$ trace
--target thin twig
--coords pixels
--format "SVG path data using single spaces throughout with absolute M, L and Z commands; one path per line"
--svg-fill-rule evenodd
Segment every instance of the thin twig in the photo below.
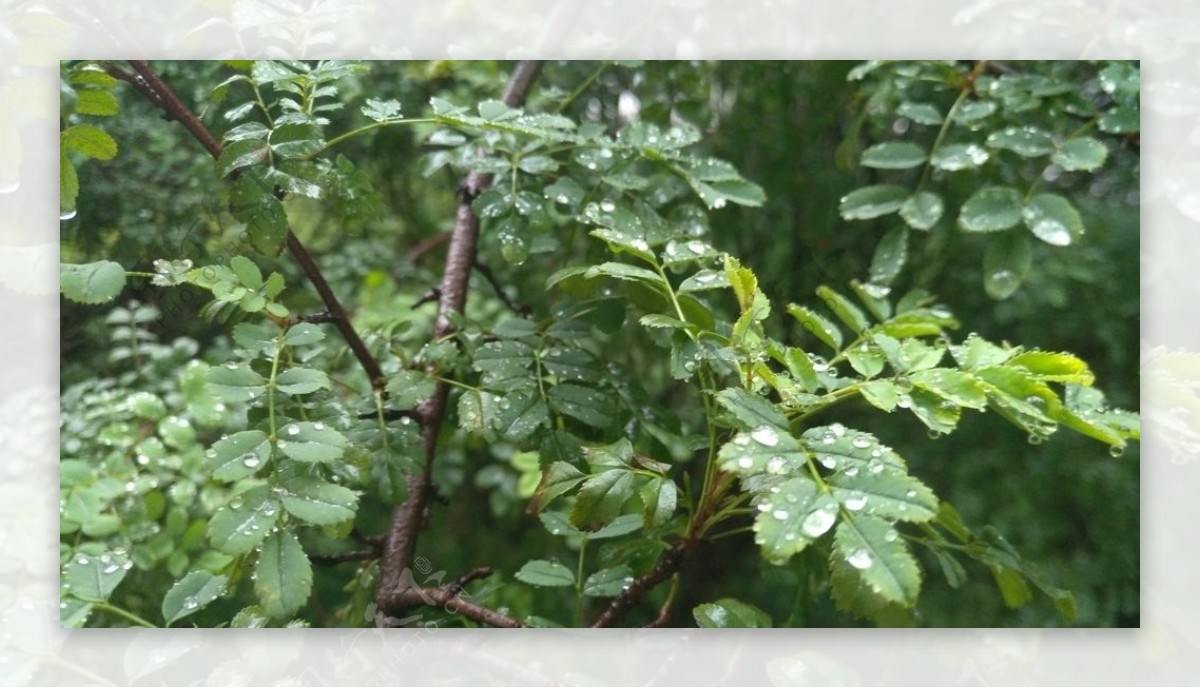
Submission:
M 652 589 L 675 574 L 680 568 L 687 553 L 693 548 L 696 540 L 684 540 L 663 554 L 653 569 L 637 579 L 617 596 L 593 624 L 594 628 L 608 627 Z
M 529 315 L 530 309 L 526 306 L 517 303 L 509 298 L 498 278 L 489 266 L 477 260 L 474 267 L 489 283 L 497 296 L 506 307 L 518 314 L 524 316 Z
M 379 552 L 376 550 L 357 550 L 333 554 L 319 555 L 310 555 L 311 561 L 316 564 L 332 565 L 354 561 L 370 561 L 379 557 Z
M 448 383 L 438 382 L 433 394 L 416 409 L 422 423 L 422 438 L 425 460 L 422 472 L 409 477 L 407 499 L 394 510 L 384 546 L 380 580 L 377 590 L 377 625 L 386 627 L 388 617 L 400 616 L 413 601 L 406 591 L 398 591 L 405 571 L 411 566 L 419 534 L 425 519 L 428 487 L 449 391 Z M 471 207 L 471 201 L 491 184 L 491 175 L 471 171 L 460 186 L 460 200 L 450 238 L 438 296 L 438 309 L 434 329 L 434 338 L 441 338 L 452 332 L 451 314 L 463 312 L 471 270 L 476 263 L 479 222 Z M 504 91 L 503 101 L 511 107 L 520 107 L 542 66 L 541 61 L 521 61 L 515 68 Z M 499 619 L 481 621 L 493 625 L 510 625 L 493 623 Z
M 381 391 L 387 383 L 378 362 L 370 352 L 353 326 L 343 306 L 328 284 L 319 268 L 296 235 L 289 229 L 286 236 L 286 245 L 320 296 L 335 325 L 366 372 L 373 388 Z M 109 73 L 130 83 L 138 90 L 149 97 L 151 101 L 181 123 L 214 158 L 219 158 L 222 150 L 221 145 L 195 113 L 187 106 L 150 66 L 146 61 L 129 61 L 136 74 L 131 74 L 110 65 Z

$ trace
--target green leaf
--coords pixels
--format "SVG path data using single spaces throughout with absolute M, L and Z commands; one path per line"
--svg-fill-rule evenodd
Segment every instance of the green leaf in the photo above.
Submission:
M 817 287 L 817 295 L 822 299 L 826 306 L 832 312 L 854 333 L 861 333 L 869 327 L 870 323 L 860 309 L 844 296 L 825 285 Z
M 458 414 L 460 427 L 469 432 L 483 434 L 489 434 L 493 428 L 499 408 L 497 396 L 488 392 L 482 392 L 474 390 L 466 390 L 460 397 L 458 403 Z
M 549 409 L 536 390 L 519 390 L 503 396 L 498 403 L 498 411 L 493 420 L 493 428 L 509 441 L 518 441 L 524 439 L 549 422 Z
M 730 388 L 718 392 L 715 397 L 722 407 L 729 411 L 738 422 L 742 430 L 748 430 L 764 426 L 772 426 L 784 432 L 788 431 L 789 423 L 782 413 L 771 403 L 759 395 L 748 392 L 740 388 Z
M 565 381 L 592 382 L 599 382 L 602 372 L 601 365 L 593 355 L 583 349 L 568 347 L 551 347 L 541 357 L 541 363 L 547 372 Z
M 998 365 L 1007 361 L 1018 352 L 1013 349 L 998 346 L 977 335 L 971 335 L 961 345 L 950 348 L 952 354 L 961 367 L 968 370 Z
M 916 123 L 929 126 L 935 126 L 941 124 L 943 120 L 943 116 L 935 106 L 925 103 L 904 102 L 898 107 L 896 115 L 905 117 Z
M 329 389 L 330 383 L 328 376 L 322 371 L 304 368 L 291 368 L 280 373 L 276 378 L 276 388 L 280 391 L 290 395 L 299 395 L 308 394 L 321 389 Z
M 88 124 L 75 124 L 61 133 L 61 144 L 63 148 L 74 151 L 91 158 L 101 160 L 111 160 L 118 153 L 118 147 L 116 141 L 102 129 L 96 126 Z
M 731 598 L 724 598 L 712 603 L 707 603 L 699 605 L 693 609 L 693 616 L 700 628 L 772 628 L 772 622 L 769 615 L 756 607 Z
M 1033 198 L 1024 208 L 1023 217 L 1026 225 L 1034 235 L 1046 243 L 1056 246 L 1066 246 L 1083 236 L 1084 231 L 1083 222 L 1078 212 L 1066 198 L 1055 194 L 1042 194 Z
M 983 188 L 973 194 L 964 204 L 961 210 L 958 222 L 964 230 L 974 232 L 992 232 L 1010 228 L 1021 222 L 1023 207 L 1020 194 L 1013 188 L 992 186 Z
M 909 409 L 915 416 L 935 434 L 948 434 L 956 428 L 961 416 L 961 408 L 924 389 L 914 389 L 908 396 Z
M 236 170 L 265 162 L 270 154 L 265 141 L 250 138 L 229 142 L 222 150 L 220 156 L 216 162 L 218 175 L 224 177 Z
M 721 209 L 729 202 L 748 207 L 759 207 L 766 201 L 766 195 L 760 186 L 744 179 L 733 179 L 709 182 L 700 181 L 696 176 L 686 175 L 687 180 L 701 200 L 711 209 Z
M 989 566 L 1006 606 L 1013 609 L 1022 607 L 1032 600 L 1032 592 L 1018 571 L 999 565 L 993 564 Z
M 976 144 L 953 144 L 940 147 L 931 155 L 930 163 L 934 168 L 946 171 L 956 171 L 976 168 L 987 162 L 990 156 L 986 149 Z
M 986 118 L 995 112 L 998 106 L 995 101 L 989 100 L 975 100 L 963 102 L 954 114 L 953 120 L 960 124 L 968 124 Z
M 702 269 L 686 279 L 680 284 L 678 292 L 690 292 L 721 288 L 726 288 L 732 285 L 723 271 L 707 269 Z
M 920 570 L 905 544 L 888 521 L 872 516 L 848 516 L 839 523 L 835 536 L 837 555 L 857 571 L 863 582 L 884 599 L 910 607 L 916 604 L 921 584 Z
M 67 299 L 86 304 L 98 304 L 113 300 L 123 289 L 126 279 L 126 273 L 120 263 L 104 260 L 85 264 L 74 264 L 60 263 L 60 286 L 62 293 Z
M 728 442 L 722 446 L 718 454 L 721 469 L 728 472 L 733 472 L 744 476 L 765 473 L 776 475 L 789 475 L 803 469 L 807 464 L 807 456 L 796 439 L 786 431 L 781 431 L 769 425 L 762 425 L 750 431 L 738 433 Z
M 474 369 L 483 373 L 482 382 L 484 386 L 503 390 L 518 386 L 524 386 L 531 378 L 529 370 L 534 364 L 534 353 L 532 348 L 522 342 L 513 340 L 503 340 L 495 342 L 487 342 L 476 351 L 472 364 Z
M 63 593 L 85 601 L 100 601 L 107 600 L 113 591 L 122 581 L 132 567 L 132 563 L 127 555 L 122 551 L 106 551 L 98 555 L 78 553 L 62 566 L 61 582 Z
M 789 303 L 787 310 L 805 329 L 836 352 L 840 350 L 843 342 L 843 335 L 835 325 L 827 319 L 804 306 Z
M 850 220 L 862 220 L 875 218 L 895 212 L 900 209 L 909 194 L 909 190 L 903 187 L 894 185 L 878 185 L 860 188 L 853 191 L 840 199 L 839 211 L 843 219 Z
M 926 152 L 918 145 L 908 142 L 886 142 L 871 146 L 864 151 L 860 162 L 861 166 L 882 169 L 908 169 L 922 165 L 926 159 Z
M 886 362 L 886 357 L 880 348 L 865 341 L 860 344 L 847 349 L 845 353 L 846 358 L 855 371 L 867 378 L 875 377 L 882 371 Z
M 223 506 L 216 510 L 209 522 L 207 531 L 210 540 L 216 548 L 225 553 L 236 556 L 249 553 L 264 539 L 275 525 L 278 517 L 279 503 L 270 496 L 269 487 L 257 487 L 239 495 L 235 495 Z
M 563 383 L 555 386 L 548 391 L 546 398 L 550 407 L 556 412 L 576 419 L 595 428 L 604 429 L 611 427 L 619 410 L 614 399 L 609 395 L 593 388 L 567 383 Z
M 284 158 L 302 157 L 320 150 L 324 144 L 320 129 L 311 123 L 303 122 L 280 124 L 270 134 L 269 139 L 271 150 L 277 156 Z
M 986 406 L 987 400 L 983 388 L 969 373 L 947 368 L 934 368 L 910 373 L 907 378 L 919 388 L 927 390 L 948 401 L 960 406 L 983 410 Z
M 74 214 L 76 209 L 76 201 L 79 190 L 78 174 L 73 164 L 64 150 L 60 154 L 60 217 L 68 217 Z
M 90 615 L 94 608 L 94 604 L 67 596 L 65 589 L 60 597 L 60 628 L 82 628 Z
M 342 486 L 311 477 L 296 477 L 283 484 L 286 491 L 279 494 L 279 498 L 286 511 L 302 521 L 318 525 L 330 525 L 344 522 L 354 518 L 357 506 L 357 497 L 354 492 Z
M 221 596 L 225 591 L 228 577 L 220 575 L 215 575 L 205 570 L 194 570 L 176 582 L 163 598 L 161 608 L 162 614 L 168 626 L 185 617 L 198 611 Z
M 896 408 L 899 398 L 899 394 L 894 383 L 889 380 L 879 380 L 861 384 L 859 388 L 861 395 L 872 405 L 889 413 Z
M 250 430 L 232 434 L 217 441 L 208 452 L 209 463 L 215 479 L 232 482 L 253 475 L 270 460 L 271 446 L 266 433 L 258 430 Z
M 930 520 L 937 514 L 939 502 L 931 490 L 919 481 L 901 470 L 874 464 L 864 468 L 853 465 L 848 465 L 831 476 L 828 481 L 833 487 L 833 495 L 845 510 L 850 512 L 883 518 L 892 521 L 896 520 L 922 522 Z
M 609 523 L 618 516 L 625 503 L 634 496 L 636 485 L 636 475 L 624 468 L 607 470 L 589 477 L 582 485 L 571 513 L 571 522 L 586 530 L 595 530 Z
M 622 514 L 603 527 L 593 532 L 582 533 L 589 540 L 597 540 L 618 537 L 637 531 L 643 527 L 643 520 L 641 514 Z
M 271 535 L 263 544 L 255 570 L 254 588 L 264 612 L 273 618 L 285 618 L 291 616 L 306 603 L 311 592 L 313 577 L 311 563 L 295 535 L 287 531 L 280 531 Z
M 1094 381 L 1094 375 L 1086 363 L 1071 353 L 1034 350 L 1017 354 L 1008 361 L 1010 365 L 1021 367 L 1041 380 L 1082 385 L 1091 385 Z
M 942 198 L 937 194 L 928 191 L 915 194 L 904 201 L 899 210 L 899 214 L 909 226 L 922 231 L 931 229 L 941 218 L 944 212 L 944 204 Z
M 243 285 L 247 288 L 253 290 L 259 289 L 263 284 L 263 278 L 261 272 L 256 264 L 251 260 L 243 256 L 239 255 L 233 257 L 229 263 L 229 268 Z
M 75 107 L 75 113 L 83 115 L 106 116 L 116 115 L 118 111 L 118 105 L 115 97 L 110 91 L 94 89 L 78 91 Z
M 871 434 L 849 429 L 838 422 L 830 425 L 811 428 L 805 431 L 800 440 L 803 447 L 815 456 L 819 464 L 830 470 L 846 470 L 853 466 L 865 471 L 881 470 L 877 467 L 905 470 L 905 464 L 902 458 L 891 449 L 881 443 Z
M 567 462 L 557 461 L 547 466 L 543 471 L 543 477 L 534 496 L 533 503 L 537 510 L 543 510 L 558 497 L 571 490 L 589 477 Z
M 1126 134 L 1140 131 L 1140 107 L 1134 104 L 1114 106 L 1101 116 L 1098 125 L 1102 131 L 1112 134 Z
M 368 98 L 365 104 L 361 109 L 362 113 L 369 118 L 377 122 L 380 122 L 391 119 L 397 119 L 401 118 L 401 104 L 396 99 L 390 99 L 385 101 L 375 98 Z
M 1091 137 L 1080 137 L 1066 142 L 1053 154 L 1051 161 L 1067 171 L 1093 171 L 1102 167 L 1107 158 L 1108 152 L 1107 147 L 1100 141 Z
M 300 323 L 291 326 L 285 335 L 284 342 L 287 346 L 292 347 L 301 346 L 316 343 L 323 340 L 326 337 L 319 327 L 310 323 Z
M 594 573 L 587 578 L 583 586 L 583 595 L 591 597 L 614 597 L 620 594 L 635 580 L 628 566 L 620 565 L 614 567 L 603 569 Z
M 207 374 L 208 387 L 211 393 L 224 400 L 229 401 L 245 402 L 256 397 L 265 391 L 268 380 L 246 366 L 230 363 L 225 365 L 211 368 Z
M 546 587 L 556 587 L 573 586 L 575 582 L 575 576 L 571 570 L 559 563 L 545 560 L 532 560 L 523 565 L 520 570 L 516 572 L 515 578 L 531 585 Z
M 230 209 L 234 217 L 245 224 L 252 246 L 260 252 L 270 256 L 277 256 L 282 249 L 287 233 L 287 219 L 281 203 L 274 195 L 269 184 L 255 173 L 243 173 L 233 185 L 230 195 Z
M 486 100 L 478 104 L 478 111 L 481 118 L 488 121 L 498 121 L 515 117 L 519 114 L 519 111 L 514 110 L 504 103 L 498 100 Z
M 419 404 L 433 394 L 436 389 L 436 382 L 420 371 L 410 370 L 402 370 L 388 377 L 386 388 L 389 404 L 396 408 L 404 410 L 415 408 Z
M 669 478 L 648 481 L 639 492 L 644 505 L 644 520 L 647 525 L 657 526 L 667 522 L 675 512 L 678 504 L 678 494 L 676 484 Z
M 838 517 L 837 503 L 831 495 L 822 491 L 810 477 L 795 477 L 774 485 L 770 493 L 762 496 L 757 506 L 759 512 L 754 522 L 755 542 L 761 546 L 764 559 L 774 564 L 782 564 L 832 528 Z
M 620 280 L 642 282 L 661 289 L 667 286 L 662 277 L 656 273 L 644 268 L 616 262 L 607 262 L 588 268 L 584 274 L 587 278 L 602 276 L 612 277 Z
M 990 134 L 987 138 L 986 142 L 989 147 L 1010 151 L 1027 158 L 1044 156 L 1052 153 L 1056 147 L 1050 134 L 1040 128 L 1031 126 L 1009 127 L 1003 130 Z
M 989 296 L 994 299 L 1001 300 L 1008 298 L 1018 289 L 1028 275 L 1032 265 L 1032 252 L 1028 236 L 1022 232 L 1014 231 L 1004 233 L 989 243 L 984 253 L 983 266 L 984 286 Z
M 325 462 L 332 461 L 341 457 L 347 444 L 347 438 L 336 430 L 327 427 L 321 422 L 301 422 L 288 424 L 280 430 L 276 445 L 278 449 L 291 458 L 303 462 Z

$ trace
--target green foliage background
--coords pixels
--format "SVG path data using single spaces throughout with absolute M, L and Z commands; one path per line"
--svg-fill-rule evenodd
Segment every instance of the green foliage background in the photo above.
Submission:
M 1008 69 L 1047 80 L 1029 108 L 1004 104 L 1013 121 L 1067 134 L 1088 117 L 1072 110 L 1107 93 L 1104 74 L 1128 76 L 1128 63 L 1012 63 L 995 73 L 967 64 L 884 65 L 851 80 L 855 62 L 753 62 L 618 64 L 549 63 L 526 109 L 553 112 L 565 95 L 575 94 L 561 114 L 618 127 L 633 95 L 641 120 L 669 125 L 675 117 L 700 127 L 704 152 L 727 161 L 766 192 L 762 208 L 730 205 L 696 217 L 708 243 L 741 259 L 776 306 L 766 324 L 778 337 L 803 335 L 782 305 L 812 302 L 817 285 L 844 286 L 875 273 L 877 245 L 903 222 L 894 214 L 864 221 L 844 220 L 838 209 L 847 193 L 869 184 L 918 184 L 921 171 L 862 167 L 863 151 L 896 138 L 930 144 L 939 129 L 895 114 L 896 104 L 917 99 L 949 112 L 955 96 L 929 75 L 999 79 Z M 115 605 L 155 619 L 165 590 L 190 570 L 220 563 L 205 539 L 203 514 L 227 496 L 207 479 L 203 452 L 239 421 L 204 393 L 203 366 L 233 359 L 229 325 L 197 316 L 204 301 L 190 286 L 167 290 L 131 278 L 117 305 L 62 304 L 63 458 L 71 460 L 65 471 L 63 557 L 67 565 L 82 542 L 132 534 L 135 584 L 124 582 Z M 992 298 L 980 267 L 994 236 L 952 230 L 958 210 L 981 184 L 1012 184 L 1024 191 L 1043 171 L 1032 164 L 991 164 L 963 174 L 931 174 L 928 183 L 946 199 L 945 231 L 911 232 L 906 270 L 889 279 L 894 296 L 922 286 L 957 315 L 966 332 L 1039 350 L 1072 352 L 1088 362 L 1114 407 L 1138 408 L 1138 142 L 1133 128 L 1099 131 L 1109 156 L 1098 171 L 1047 175 L 1040 189 L 1070 196 L 1087 231 L 1067 248 L 1032 241 L 1032 266 L 1023 284 L 1006 299 Z M 958 431 L 935 440 L 907 414 L 885 414 L 860 403 L 838 409 L 837 421 L 872 433 L 909 460 L 911 472 L 957 508 L 966 523 L 993 526 L 1054 585 L 1074 592 L 1081 626 L 1137 626 L 1139 617 L 1138 444 L 1114 459 L 1103 444 L 1064 431 L 1037 445 L 994 414 L 966 414 Z M 293 197 L 284 204 L 293 229 L 313 253 L 371 347 L 416 354 L 430 328 L 431 307 L 411 308 L 439 278 L 440 250 L 412 259 L 414 249 L 451 227 L 460 175 L 424 143 L 433 126 L 379 127 L 336 148 L 339 185 L 325 202 Z M 112 161 L 75 159 L 81 181 L 74 217 L 62 223 L 62 262 L 116 261 L 129 271 L 154 272 L 153 260 L 189 258 L 198 266 L 250 253 L 225 206 L 225 192 L 211 161 L 181 129 L 130 88 L 114 89 L 120 112 L 101 124 L 121 148 Z M 444 442 L 434 478 L 447 504 L 437 507 L 420 551 L 434 569 L 457 572 L 485 563 L 511 575 L 528 560 L 574 556 L 525 512 L 532 474 L 514 446 L 457 436 Z M 776 625 L 835 626 L 865 623 L 836 609 L 826 586 L 824 553 L 810 549 L 783 566 L 767 565 L 750 536 L 719 539 L 686 574 L 676 613 L 731 596 L 765 611 Z M 330 133 L 350 131 L 364 122 L 359 107 L 367 98 L 400 101 L 406 116 L 419 116 L 433 97 L 469 105 L 497 97 L 509 65 L 502 62 L 373 63 L 369 72 L 341 80 L 337 99 L 353 106 L 327 113 Z M 937 626 L 1051 626 L 1062 622 L 1049 598 L 1008 609 L 986 569 L 975 566 L 960 589 L 951 589 L 933 559 L 920 552 L 926 574 L 917 615 L 893 622 Z M 528 255 L 486 220 L 480 254 L 515 300 L 542 315 L 548 308 L 544 277 L 564 264 L 597 263 L 601 248 L 578 227 L 567 230 L 560 253 Z M 652 395 L 644 401 L 695 425 L 699 411 L 688 391 L 672 381 L 665 349 L 625 350 L 625 374 Z M 336 609 L 310 609 L 312 625 L 359 625 L 372 582 L 349 564 L 315 569 L 315 595 L 340 602 Z M 232 72 L 221 63 L 153 63 L 218 135 L 231 127 L 212 89 Z M 137 499 L 98 515 L 72 500 L 71 474 L 133 437 L 139 469 L 91 471 L 115 500 L 133 484 Z M 571 604 L 516 581 L 488 581 L 502 605 L 565 621 L 574 612 Z M 275 270 L 287 280 L 290 311 L 320 311 L 320 302 L 290 259 L 255 256 L 264 276 Z M 331 330 L 323 360 L 337 391 L 363 387 L 362 373 Z M 472 319 L 502 320 L 506 307 L 476 275 L 468 310 Z M 596 549 L 600 562 L 647 565 L 654 555 L 624 541 Z M 240 605 L 220 599 L 193 618 L 199 626 L 230 617 Z M 364 504 L 358 526 L 378 533 L 389 514 Z M 79 93 L 64 88 L 64 122 L 80 118 Z M 91 623 L 123 623 L 93 614 Z

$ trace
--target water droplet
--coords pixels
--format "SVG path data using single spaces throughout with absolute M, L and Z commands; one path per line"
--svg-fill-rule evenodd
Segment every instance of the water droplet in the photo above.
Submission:
M 932 440 L 936 440 L 942 437 L 944 435 L 941 431 L 934 429 L 929 429 L 927 433 L 928 438 Z
M 323 430 L 325 429 L 325 425 L 321 422 L 317 422 L 312 426 L 316 430 Z
M 852 478 L 857 476 L 859 472 L 859 468 L 856 466 L 851 466 L 844 471 L 844 475 Z
M 846 433 L 846 427 L 840 423 L 835 423 L 829 426 L 830 430 L 838 437 L 844 437 Z
M 864 549 L 860 548 L 852 553 L 847 559 L 848 563 L 855 568 L 862 570 L 870 567 L 873 562 L 871 555 Z
M 60 212 L 60 220 L 69 220 L 75 217 L 78 212 L 74 209 L 64 212 Z
M 768 473 L 780 475 L 787 473 L 787 462 L 783 456 L 777 455 L 771 457 L 766 464 L 766 470 Z
M 605 212 L 613 212 L 615 209 L 615 204 L 611 200 L 605 199 L 600 204 L 600 209 Z
M 867 505 L 868 499 L 866 496 L 856 493 L 855 494 L 845 499 L 843 504 L 849 511 L 860 511 Z
M 696 240 L 690 240 L 686 245 L 689 251 L 696 254 L 703 254 L 706 250 L 706 246 L 703 242 Z
M 912 406 L 912 399 L 910 395 L 906 394 L 902 394 L 898 396 L 897 403 L 897 407 L 907 409 Z
M 909 489 L 911 490 L 906 491 L 905 496 L 908 498 L 914 498 L 917 494 L 915 490 Z
M 286 433 L 291 436 L 295 436 L 300 433 L 300 429 L 298 425 L 294 424 L 289 424 L 285 429 Z
M 768 426 L 761 426 L 751 432 L 751 437 L 757 442 L 768 447 L 773 447 L 778 445 L 779 441 L 779 435 L 774 429 Z
M 1110 445 L 1109 449 L 1109 453 L 1111 457 L 1115 458 L 1119 458 L 1123 455 L 1125 450 L 1123 445 Z
M 120 567 L 116 564 L 111 564 L 102 570 L 103 574 L 110 575 L 118 571 Z
M 868 437 L 860 435 L 856 437 L 852 440 L 852 445 L 856 448 L 861 449 L 865 449 L 871 446 L 872 442 Z
M 720 197 L 713 200 L 711 207 L 715 209 L 720 209 L 726 206 L 726 200 L 724 197 Z
M 764 502 L 757 505 L 758 512 L 765 512 L 770 510 L 772 506 L 768 503 Z
M 737 462 L 739 467 L 744 469 L 748 469 L 752 467 L 754 462 L 751 457 L 745 456 L 747 457 L 741 457 Z
M 287 447 L 288 443 L 284 440 L 280 439 L 276 443 L 279 449 L 283 449 Z
M 1036 433 L 1030 433 L 1027 439 L 1028 443 L 1032 445 L 1040 445 L 1044 441 L 1044 437 Z
M 86 556 L 81 554 L 77 558 L 77 563 L 81 565 L 86 565 L 90 563 L 90 559 Z
M 251 469 L 256 468 L 260 465 L 260 459 L 254 454 L 248 454 L 244 455 L 242 463 L 246 467 Z
M 835 456 L 827 454 L 819 455 L 819 462 L 826 468 L 832 470 L 837 468 L 837 460 Z
M 836 440 L 835 436 L 831 433 L 826 432 L 822 437 L 822 443 L 826 445 L 835 444 Z
M 884 535 L 884 540 L 888 542 L 893 542 L 897 540 L 899 536 L 897 531 L 894 529 L 889 529 Z
M 607 148 L 603 148 L 598 152 L 602 158 L 612 158 L 613 154 L 612 150 Z
M 821 536 L 831 528 L 836 519 L 836 515 L 832 510 L 822 509 L 811 512 L 804 520 L 801 526 L 803 533 L 811 538 L 815 538 Z
M 788 519 L 790 515 L 789 512 L 783 509 L 778 509 L 772 512 L 772 516 L 777 520 L 783 521 Z
M 237 510 L 241 509 L 244 503 L 241 498 L 236 497 L 230 501 L 228 505 L 231 510 Z

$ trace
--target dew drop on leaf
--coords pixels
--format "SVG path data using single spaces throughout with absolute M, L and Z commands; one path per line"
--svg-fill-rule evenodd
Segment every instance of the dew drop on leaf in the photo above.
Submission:
M 823 509 L 814 511 L 807 516 L 801 525 L 801 529 L 807 537 L 814 538 L 819 537 L 829 530 L 836 519 L 836 515 L 832 511 Z
M 855 568 L 862 570 L 870 567 L 873 562 L 871 555 L 864 549 L 860 548 L 851 554 L 847 559 L 848 563 Z
M 751 432 L 751 437 L 757 442 L 768 447 L 773 447 L 778 445 L 779 441 L 778 433 L 772 428 L 768 426 L 761 426 Z

